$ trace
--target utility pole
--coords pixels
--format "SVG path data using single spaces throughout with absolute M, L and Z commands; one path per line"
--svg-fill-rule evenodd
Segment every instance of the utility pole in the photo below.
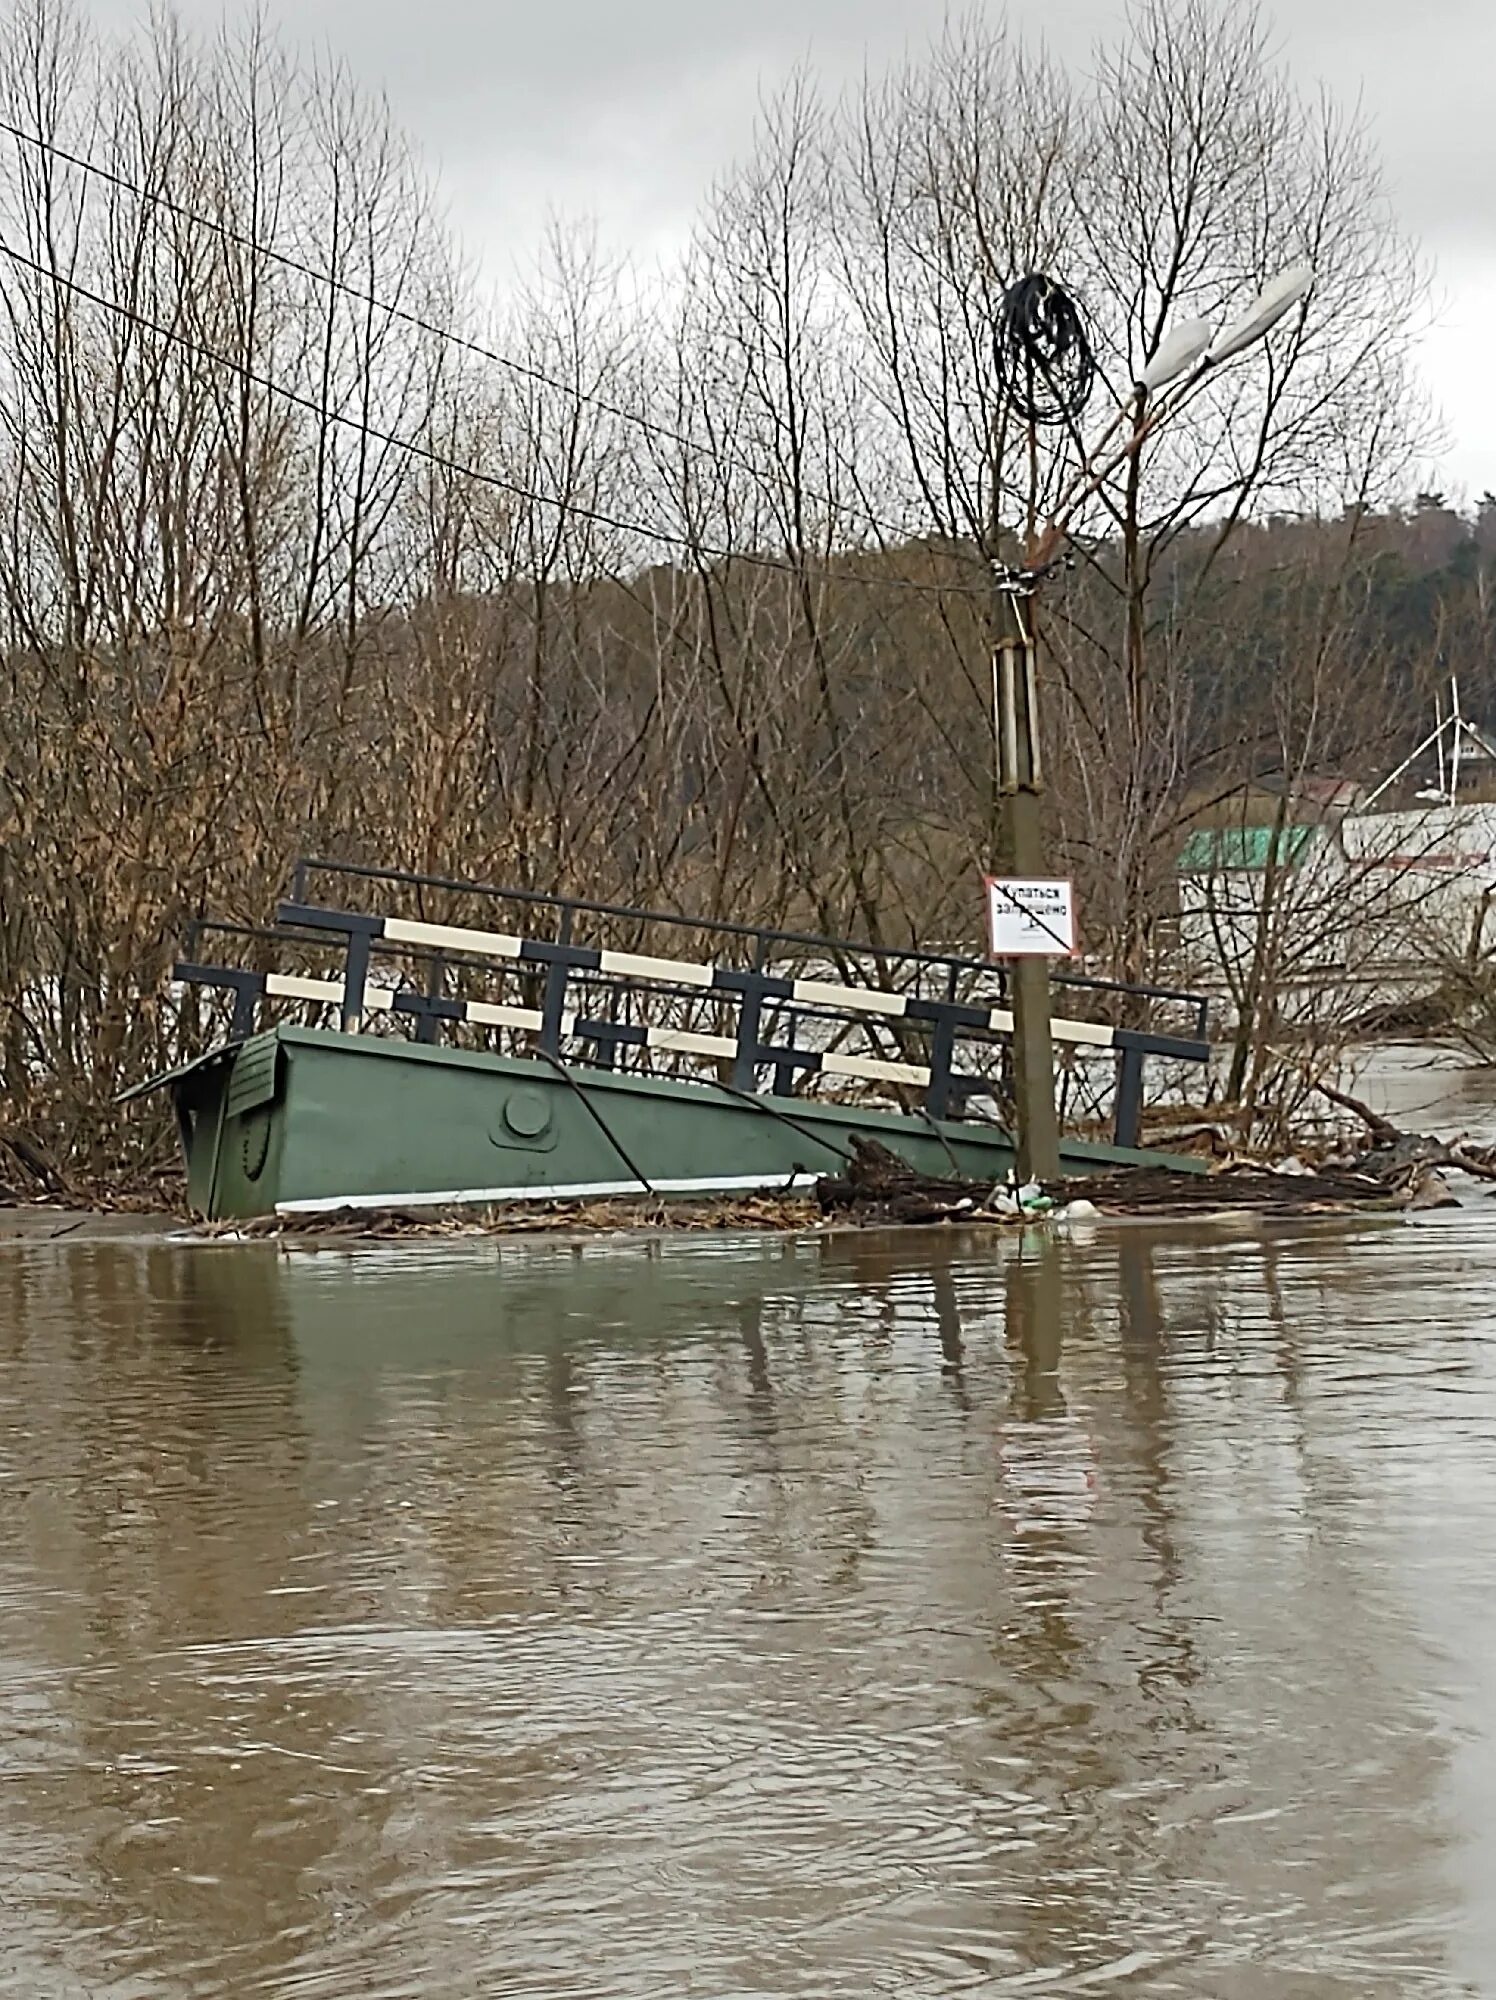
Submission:
M 995 753 L 994 874 L 1041 880 L 1047 876 L 1041 821 L 1042 759 L 1037 707 L 1040 655 L 1036 592 L 1059 563 L 1058 553 L 1075 515 L 1125 466 L 1136 473 L 1144 441 L 1181 407 L 1209 372 L 1262 338 L 1310 292 L 1313 267 L 1298 262 L 1265 286 L 1243 312 L 1218 332 L 1197 318 L 1165 332 L 1095 444 L 1079 451 L 1079 461 L 1039 530 L 1039 431 L 1062 424 L 1079 444 L 1078 425 L 1099 375 L 1082 314 L 1061 287 L 1041 273 L 1030 273 L 1008 288 L 1001 303 L 994 339 L 999 412 L 992 435 L 986 548 L 994 595 L 993 716 Z M 1012 1057 L 1018 1166 L 1025 1180 L 1058 1178 L 1059 1154 L 1048 965 L 1045 957 L 1022 955 L 1009 961 L 1013 1022 Z M 1030 484 L 1024 567 L 1004 565 L 1001 507 L 1004 434 L 1009 419 L 1026 428 Z M 1175 385 L 1160 402 L 1157 391 Z
M 1030 578 L 998 570 L 996 594 L 1003 609 L 1003 631 L 994 657 L 994 698 L 1000 832 L 1007 872 L 1000 862 L 994 872 L 1035 879 L 1047 875 L 1041 822 L 1042 758 L 1038 721 L 1038 638 Z M 1043 956 L 1020 956 L 1009 961 L 1009 987 L 1014 1023 L 1012 1058 L 1018 1171 L 1023 1180 L 1055 1180 L 1060 1171 L 1048 963 Z
M 995 777 L 992 872 L 995 877 L 1044 878 L 1046 874 L 1041 817 L 1042 755 L 1038 716 L 1038 657 L 1037 590 L 1048 565 L 1016 566 L 1002 559 L 1005 537 L 1002 515 L 1002 449 L 994 436 L 991 458 L 986 551 L 992 586 L 992 688 Z M 1011 1046 L 1016 1158 L 1020 1180 L 1056 1181 L 1060 1171 L 1048 963 L 1043 956 L 1019 956 L 1008 960 L 1008 989 L 1014 1024 Z

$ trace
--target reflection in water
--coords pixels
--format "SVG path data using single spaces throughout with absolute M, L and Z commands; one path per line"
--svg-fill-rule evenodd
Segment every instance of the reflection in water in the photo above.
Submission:
M 1005 1237 L 839 1235 L 796 1243 L 662 1242 L 280 1257 L 262 1248 L 18 1248 L 0 1260 L 0 1994 L 391 1996 L 1128 1992 L 1270 2000 L 1495 1994 L 1492 1620 L 1484 1587 L 1496 1514 L 1488 1295 L 1496 1264 L 1465 1217 L 1419 1229 Z
M 1006 1266 L 1006 1324 L 1008 1344 L 1021 1359 L 1015 1374 L 1015 1414 L 1030 1422 L 1065 1414 L 1066 1407 L 1059 1374 L 1064 1312 L 1061 1290 L 1061 1252 L 1058 1244 L 1047 1231 L 1021 1244 Z

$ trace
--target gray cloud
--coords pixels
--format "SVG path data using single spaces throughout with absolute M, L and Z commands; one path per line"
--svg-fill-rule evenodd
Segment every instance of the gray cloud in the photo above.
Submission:
M 952 10 L 944 0 L 554 0 L 548 5 L 514 0 L 267 0 L 288 38 L 339 55 L 366 85 L 381 90 L 439 173 L 460 236 L 497 274 L 535 247 L 547 212 L 596 214 L 609 241 L 649 253 L 681 232 L 708 181 L 749 143 L 758 97 L 804 60 L 833 88 L 929 39 Z M 1438 263 L 1445 314 L 1426 351 L 1433 390 L 1459 417 L 1451 477 L 1496 484 L 1496 403 L 1475 360 L 1483 307 L 1496 293 L 1496 127 L 1488 97 L 1496 67 L 1496 11 L 1487 0 L 1303 0 L 1283 10 L 1277 38 L 1304 87 L 1323 82 L 1345 104 L 1362 103 L 1383 151 L 1390 199 Z M 1042 32 L 1065 61 L 1084 64 L 1092 45 L 1120 21 L 1123 0 L 1014 0 L 1009 16 L 1022 32 Z M 217 21 L 221 0 L 178 0 L 189 21 Z M 138 16 L 133 0 L 99 0 L 120 23 Z

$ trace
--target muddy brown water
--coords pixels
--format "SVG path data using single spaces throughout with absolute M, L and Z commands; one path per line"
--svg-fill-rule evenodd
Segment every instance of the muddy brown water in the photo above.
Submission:
M 925 1236 L 439 1247 L 356 1255 L 118 1242 L 11 1245 L 0 1258 L 0 1996 L 455 2000 L 463 1996 L 1189 1995 L 1212 2000 L 1372 2000 L 1496 1993 L 1496 1231 L 1480 1206 L 1407 1224 L 1101 1230 L 1062 1242 Z

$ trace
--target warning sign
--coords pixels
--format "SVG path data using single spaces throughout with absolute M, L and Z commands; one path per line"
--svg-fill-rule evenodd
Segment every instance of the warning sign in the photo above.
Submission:
M 987 900 L 989 948 L 994 957 L 1035 956 L 1069 956 L 1075 951 L 1073 885 L 1064 879 L 1006 879 L 987 877 L 985 881 Z

